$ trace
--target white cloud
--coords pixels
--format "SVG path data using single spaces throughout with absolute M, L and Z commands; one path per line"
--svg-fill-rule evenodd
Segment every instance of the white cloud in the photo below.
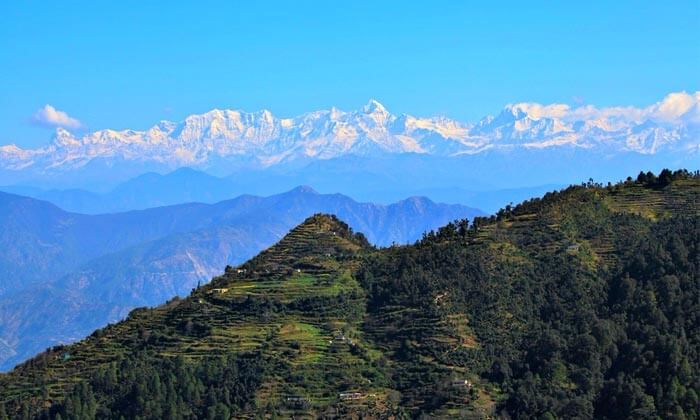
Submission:
M 79 128 L 83 125 L 79 120 L 70 116 L 65 112 L 58 110 L 47 103 L 45 106 L 36 111 L 32 118 L 34 124 L 46 127 L 59 127 L 75 129 Z
M 700 121 L 700 91 L 693 94 L 689 94 L 685 92 L 676 92 L 668 95 L 660 102 L 649 107 L 649 112 L 654 119 L 661 121 L 674 122 L 680 120 L 695 122 Z
M 562 118 L 569 114 L 570 109 L 568 105 L 564 104 L 557 104 L 543 105 L 538 103 L 524 102 L 523 103 L 513 104 L 513 109 L 521 111 L 527 114 L 532 118 L 537 120 L 541 118 Z
M 533 119 L 548 118 L 560 119 L 567 122 L 588 121 L 592 120 L 623 123 L 639 123 L 648 120 L 665 123 L 700 123 L 700 92 L 691 93 L 683 92 L 676 92 L 669 94 L 659 102 L 643 108 L 639 108 L 631 106 L 598 108 L 591 105 L 584 105 L 572 108 L 565 104 L 555 104 L 544 105 L 537 103 L 520 103 L 511 105 L 512 108 L 523 112 Z
M 593 120 L 603 119 L 608 120 L 620 120 L 641 122 L 645 117 L 646 113 L 644 109 L 629 106 L 625 107 L 612 107 L 600 108 L 590 105 L 586 105 L 573 109 L 565 118 L 570 121 Z

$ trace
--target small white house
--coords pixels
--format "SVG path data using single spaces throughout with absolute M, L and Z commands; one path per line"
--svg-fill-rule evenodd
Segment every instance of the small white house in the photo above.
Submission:
M 457 380 L 453 380 L 450 384 L 454 387 L 463 387 L 470 388 L 472 387 L 472 383 L 469 380 L 465 379 L 461 379 Z
M 344 392 L 339 394 L 339 398 L 343 400 L 355 400 L 360 399 L 362 398 L 362 394 L 358 392 Z

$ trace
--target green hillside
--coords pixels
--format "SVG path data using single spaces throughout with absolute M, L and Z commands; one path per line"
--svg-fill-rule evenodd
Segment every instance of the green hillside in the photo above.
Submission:
M 48 350 L 0 377 L 0 417 L 35 418 L 397 418 L 439 417 L 446 418 L 698 418 L 700 385 L 700 182 L 697 173 L 663 171 L 658 177 L 648 173 L 613 186 L 587 183 L 504 209 L 493 217 L 452 223 L 428 235 L 413 245 L 376 249 L 334 216 L 315 215 L 291 231 L 282 241 L 239 267 L 227 267 L 226 273 L 189 295 L 156 308 L 134 310 L 127 320 L 100 330 L 77 344 Z

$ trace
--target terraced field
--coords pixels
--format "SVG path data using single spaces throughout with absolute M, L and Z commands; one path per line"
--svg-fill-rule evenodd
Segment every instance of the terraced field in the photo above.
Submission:
M 698 191 L 698 181 L 693 179 L 679 180 L 664 188 L 652 189 L 636 184 L 629 185 L 622 188 L 613 188 L 610 194 L 605 197 L 606 202 L 612 211 L 636 214 L 656 220 L 676 214 L 683 214 L 689 216 L 700 216 L 700 191 Z

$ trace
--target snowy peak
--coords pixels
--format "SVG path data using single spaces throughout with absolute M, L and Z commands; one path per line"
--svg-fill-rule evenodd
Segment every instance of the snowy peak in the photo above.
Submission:
M 100 130 L 77 136 L 60 127 L 48 146 L 31 150 L 10 146 L 0 146 L 0 168 L 15 170 L 33 169 L 40 172 L 75 169 L 99 158 L 109 165 L 116 159 L 141 165 L 155 164 L 172 169 L 183 166 L 205 169 L 215 165 L 226 167 L 235 164 L 255 168 L 264 168 L 284 163 L 331 159 L 348 155 L 369 156 L 409 153 L 449 156 L 480 153 L 487 150 L 511 151 L 519 148 L 540 149 L 559 147 L 599 150 L 607 154 L 632 152 L 646 154 L 664 151 L 686 153 L 700 151 L 700 93 L 677 92 L 668 95 L 660 101 L 645 108 L 623 107 L 597 108 L 589 105 L 573 108 L 565 104 L 542 104 L 531 102 L 509 104 L 495 116 L 489 116 L 472 125 L 441 117 L 425 118 L 392 114 L 377 100 L 371 99 L 360 110 L 347 112 L 336 108 L 311 112 L 290 118 L 278 118 L 267 110 L 253 112 L 219 109 L 189 116 L 179 122 L 161 121 L 146 130 Z
M 374 113 L 383 114 L 388 114 L 387 110 L 381 103 L 374 99 L 370 99 L 367 104 L 363 106 L 362 112 L 366 114 L 376 114 Z
M 695 123 L 700 120 L 697 110 L 700 105 L 700 95 L 681 92 L 668 95 L 662 101 L 644 108 L 624 107 L 598 108 L 589 105 L 573 108 L 565 104 L 555 104 L 545 105 L 525 102 L 507 105 L 496 117 L 485 117 L 471 130 L 469 134 L 489 137 L 492 145 L 507 147 L 545 148 L 557 146 L 577 147 L 595 150 L 599 149 L 609 153 L 635 152 L 645 154 L 652 154 L 664 149 L 674 151 L 693 149 L 700 141 L 700 131 Z
M 521 119 L 528 118 L 527 108 L 526 104 L 509 104 L 503 109 L 497 118 L 498 120 L 506 122 L 507 121 L 512 122 Z
M 79 146 L 81 142 L 75 138 L 70 132 L 63 128 L 58 127 L 55 132 L 52 143 L 58 147 L 64 147 Z

